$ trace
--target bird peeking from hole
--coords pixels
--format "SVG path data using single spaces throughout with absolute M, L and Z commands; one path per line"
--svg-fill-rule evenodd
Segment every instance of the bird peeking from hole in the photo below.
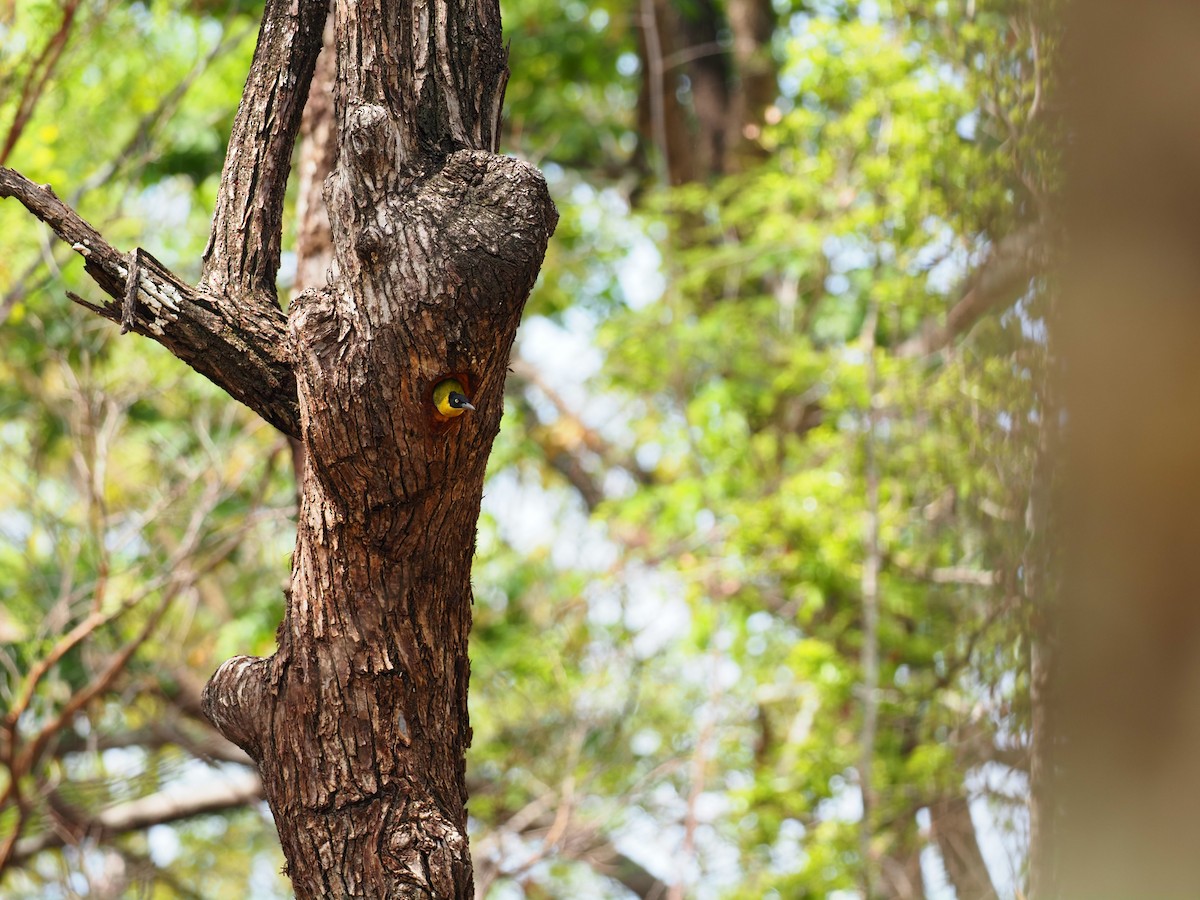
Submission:
M 435 386 L 433 393 L 433 402 L 438 412 L 444 417 L 453 418 L 461 415 L 467 410 L 476 410 L 466 395 L 464 387 L 458 380 L 451 378 L 442 381 Z

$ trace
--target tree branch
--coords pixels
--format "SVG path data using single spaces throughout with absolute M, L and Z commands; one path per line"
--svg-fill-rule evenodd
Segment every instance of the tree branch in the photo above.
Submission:
M 113 158 L 103 163 L 73 190 L 67 204 L 76 207 L 88 192 L 106 183 L 129 166 L 143 163 L 152 153 L 151 145 L 155 130 L 173 115 L 180 102 L 194 84 L 214 62 L 242 41 L 249 29 L 239 29 L 238 33 L 225 35 L 170 91 L 161 98 L 156 106 L 141 118 L 129 139 Z M 0 325 L 6 321 L 14 305 L 28 295 L 44 287 L 50 280 L 49 276 L 40 277 L 36 282 L 30 283 L 48 261 L 42 256 L 33 261 L 21 274 L 11 281 L 8 291 L 0 300 Z M 52 267 L 62 265 L 59 253 L 51 258 Z
M 68 41 L 79 5 L 79 0 L 68 0 L 63 7 L 63 16 L 60 26 L 50 38 L 42 52 L 33 63 L 26 78 L 13 120 L 0 151 L 0 165 L 7 160 L 33 114 L 35 108 Z
M 958 337 L 966 332 L 990 310 L 1011 304 L 1026 291 L 1030 280 L 1047 268 L 1050 255 L 1046 230 L 1039 225 L 1030 225 L 993 244 L 989 257 L 969 279 L 960 298 L 950 309 L 941 323 L 934 318 L 927 320 L 916 333 L 897 347 L 896 355 L 900 357 L 918 357 L 933 354 L 947 347 Z
M 70 822 L 68 827 L 52 830 L 18 841 L 9 862 L 16 865 L 45 850 L 62 847 L 71 842 L 71 835 L 84 835 L 99 840 L 203 815 L 225 812 L 262 799 L 262 784 L 257 774 L 249 774 L 235 781 L 222 784 L 200 784 L 186 790 L 170 789 L 107 808 L 89 819 L 83 818 Z M 61 816 L 65 812 L 60 804 L 58 811 Z
M 82 737 L 72 730 L 65 729 L 53 740 L 51 751 L 57 760 L 66 756 L 115 749 L 137 748 L 147 750 L 155 750 L 174 746 L 202 761 L 210 764 L 225 763 L 252 766 L 254 761 L 243 751 L 219 735 L 205 719 L 203 726 L 205 730 L 197 734 L 191 734 L 177 722 L 157 722 L 131 731 Z
M 155 340 L 288 435 L 300 435 L 295 380 L 287 350 L 286 321 L 280 309 L 262 310 L 254 318 L 243 315 L 234 301 L 191 288 L 145 251 L 141 251 L 136 293 L 129 329 Z M 96 306 L 72 295 L 72 299 L 108 319 L 120 324 L 129 274 L 129 256 L 113 248 L 93 227 L 59 199 L 48 185 L 38 185 L 11 169 L 0 167 L 0 197 L 14 197 L 85 259 L 85 270 L 114 301 Z
M 941 855 L 947 876 L 953 885 L 958 897 L 983 899 L 997 896 L 979 846 L 967 799 L 961 795 L 942 799 L 929 805 L 931 829 Z
M 519 384 L 519 377 L 513 373 L 508 382 L 516 388 L 509 393 L 519 409 L 532 423 L 528 431 L 529 438 L 538 445 L 548 465 L 564 477 L 571 486 L 575 488 L 590 514 L 606 498 L 599 479 L 585 467 L 576 446 L 566 446 L 563 441 L 557 440 L 540 418 Z
M 244 27 L 231 34 L 226 27 L 221 38 L 208 53 L 198 60 L 173 88 L 161 97 L 156 105 L 139 120 L 130 137 L 113 158 L 100 166 L 81 183 L 70 195 L 68 204 L 77 206 L 84 194 L 108 182 L 127 167 L 144 163 L 151 150 L 155 131 L 163 124 L 170 121 L 182 100 L 195 83 L 219 59 L 242 42 L 251 28 Z
M 539 446 L 548 464 L 557 471 L 575 488 L 590 513 L 605 499 L 602 474 L 594 472 L 585 464 L 586 453 L 594 454 L 606 467 L 622 467 L 640 484 L 652 484 L 652 475 L 641 467 L 632 456 L 626 456 L 580 418 L 531 364 L 518 357 L 511 360 L 508 384 L 512 388 L 510 395 L 533 424 L 528 433 L 529 438 Z M 526 390 L 532 387 L 555 407 L 559 418 L 551 422 L 544 421 L 526 395 Z
M 275 279 L 279 264 L 283 203 L 294 143 L 322 41 L 323 27 L 328 14 L 328 0 L 268 0 L 248 78 L 232 129 L 200 282 L 201 289 L 233 298 L 254 319 L 277 309 Z
M 476 848 L 476 854 L 485 857 L 477 866 L 476 891 L 478 896 L 486 896 L 490 887 L 500 878 L 513 878 L 531 868 L 531 864 L 524 864 L 515 870 L 501 868 L 498 844 L 504 835 L 514 835 L 529 840 L 541 840 L 546 850 L 552 844 L 557 858 L 573 860 L 588 866 L 596 873 L 619 883 L 642 900 L 665 900 L 671 887 L 646 870 L 642 865 L 618 850 L 602 828 L 593 823 L 568 819 L 564 827 L 559 827 L 556 841 L 547 840 L 559 817 L 555 809 L 556 793 L 549 791 L 524 806 L 501 824 Z M 472 796 L 483 791 L 482 785 L 474 785 L 471 791 Z M 540 862 L 546 858 L 546 854 L 540 852 L 532 862 Z
M 328 0 L 268 0 L 246 88 L 234 124 L 198 290 L 190 287 L 141 248 L 128 255 L 119 253 L 46 186 L 39 186 L 10 169 L 0 169 L 0 196 L 14 196 L 86 259 L 85 269 L 103 290 L 119 302 L 97 306 L 74 297 L 76 301 L 130 330 L 153 338 L 289 436 L 300 436 L 295 381 L 287 348 L 286 321 L 276 302 L 274 281 L 278 267 L 283 200 L 292 150 L 328 15 Z
M 336 49 L 333 44 L 333 22 L 326 21 L 323 52 L 319 55 L 301 122 L 300 135 L 301 143 L 297 165 L 296 234 L 295 247 L 297 267 L 293 290 L 293 298 L 309 288 L 318 289 L 325 285 L 333 257 L 333 238 L 323 194 L 324 184 L 337 162 L 338 150 L 333 105 L 333 99 L 336 83 Z

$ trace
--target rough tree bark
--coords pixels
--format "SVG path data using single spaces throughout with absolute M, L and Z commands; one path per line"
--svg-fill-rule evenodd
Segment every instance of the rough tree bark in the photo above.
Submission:
M 470 570 L 486 460 L 499 427 L 507 360 L 522 310 L 558 218 L 540 173 L 523 163 L 496 155 L 507 67 L 496 0 L 339 0 L 335 5 L 337 165 L 325 188 L 335 247 L 328 286 L 304 292 L 283 315 L 274 296 L 284 184 L 327 13 L 327 0 L 267 0 L 256 53 L 234 127 L 199 287 L 192 288 L 140 250 L 121 255 L 45 186 L 0 169 L 0 196 L 15 196 L 86 258 L 89 273 L 114 300 L 90 309 L 158 341 L 304 445 L 306 456 L 292 578 L 278 652 L 270 658 L 237 657 L 221 667 L 204 690 L 205 710 L 221 732 L 248 752 L 259 767 L 298 897 L 471 897 L 473 888 L 466 828 L 465 752 L 470 740 L 467 707 Z M 430 398 L 435 384 L 451 374 L 464 384 L 478 411 L 449 421 L 439 415 Z

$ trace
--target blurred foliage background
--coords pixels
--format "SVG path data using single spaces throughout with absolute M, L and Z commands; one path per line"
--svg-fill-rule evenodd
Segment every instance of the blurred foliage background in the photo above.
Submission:
M 1058 35 L 1045 5 L 1026 0 L 504 0 L 511 49 L 505 150 L 543 169 L 562 217 L 521 330 L 481 522 L 475 573 L 470 811 L 480 897 L 1021 897 L 1030 889 L 1031 761 L 1037 757 L 1040 628 L 1050 590 L 1041 548 L 1054 402 L 1048 387 L 1050 200 L 1057 188 L 1052 64 Z M 0 205 L 0 824 L 6 897 L 288 897 L 272 825 L 245 757 L 211 731 L 197 709 L 200 686 L 229 655 L 272 652 L 294 533 L 294 488 L 288 442 L 154 344 L 128 336 L 65 299 L 94 292 L 78 259 L 12 201 Z M 54 188 L 118 247 L 143 246 L 177 272 L 197 276 L 230 124 L 249 62 L 261 6 L 234 0 L 22 0 L 0 11 L 1 161 Z M 281 297 L 296 265 L 285 245 Z

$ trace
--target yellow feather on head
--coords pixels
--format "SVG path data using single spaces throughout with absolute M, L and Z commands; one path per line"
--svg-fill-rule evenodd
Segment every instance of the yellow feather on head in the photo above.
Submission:
M 433 393 L 433 401 L 436 408 L 441 415 L 450 418 L 460 416 L 468 409 L 474 410 L 475 408 L 467 398 L 465 388 L 461 382 L 453 378 L 448 378 L 438 383 L 435 387 Z

